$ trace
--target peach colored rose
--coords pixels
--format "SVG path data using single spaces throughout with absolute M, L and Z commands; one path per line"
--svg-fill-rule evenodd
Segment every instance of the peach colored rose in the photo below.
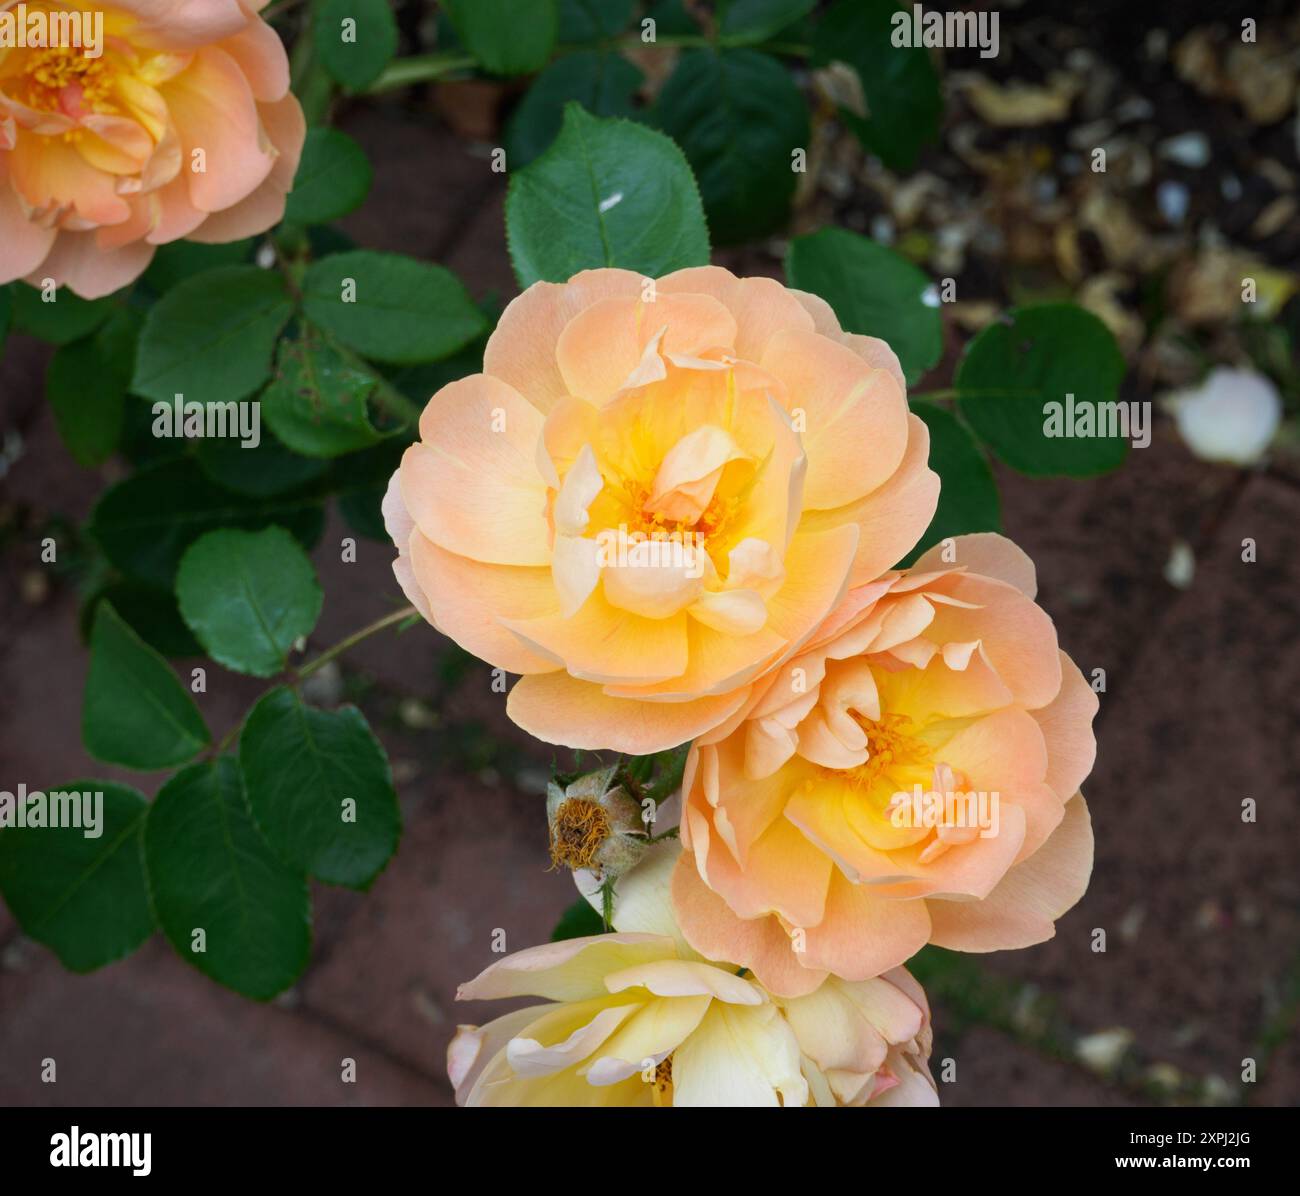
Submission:
M 826 303 L 763 278 L 739 279 L 719 267 L 685 269 L 652 283 L 631 272 L 606 268 L 581 273 L 564 285 L 537 283 L 508 306 L 485 351 L 484 373 L 452 383 L 433 396 L 390 488 L 384 510 L 400 554 L 394 569 L 410 599 L 443 632 L 492 665 L 524 676 L 509 696 L 509 714 L 523 729 L 548 742 L 642 754 L 675 746 L 715 726 L 744 705 L 752 682 L 794 652 L 852 587 L 887 570 L 915 544 L 935 510 L 939 479 L 928 469 L 926 425 L 908 413 L 897 359 L 881 341 L 841 333 Z
M 29 12 L 100 10 L 104 15 L 102 55 L 89 58 L 77 47 L 0 49 L 0 284 L 24 277 L 37 286 L 47 277 L 89 299 L 103 296 L 131 282 L 148 266 L 157 246 L 180 238 L 223 243 L 264 231 L 281 219 L 306 134 L 302 110 L 290 92 L 287 56 L 277 34 L 257 15 L 266 0 L 117 0 L 93 6 L 48 0 L 27 0 Z
M 1055 919 L 1082 896 L 1091 870 L 1093 837 L 1080 787 L 1094 762 L 1096 695 L 1058 645 L 1054 626 L 1034 601 L 1034 567 L 1018 548 L 997 535 L 977 535 L 951 541 L 958 568 L 944 566 L 942 545 L 923 556 L 914 568 L 855 591 L 804 650 L 755 688 L 744 709 L 693 747 L 683 782 L 682 853 L 672 889 L 681 929 L 696 950 L 747 965 L 770 991 L 791 996 L 814 989 L 829 975 L 860 981 L 895 967 L 928 942 L 968 952 L 1023 947 L 1052 937 Z
M 448 1069 L 460 1104 L 474 1106 L 788 1106 L 937 1105 L 936 1089 L 927 1067 L 930 1045 L 929 1010 L 921 988 L 904 969 L 859 983 L 830 980 L 813 994 L 779 1001 L 732 965 L 704 960 L 684 942 L 672 922 L 667 883 L 680 850 L 670 842 L 620 881 L 615 916 L 617 932 L 538 946 L 503 958 L 459 990 L 458 999 L 539 996 L 548 1001 L 506 1015 L 482 1027 L 461 1026 L 448 1051 Z

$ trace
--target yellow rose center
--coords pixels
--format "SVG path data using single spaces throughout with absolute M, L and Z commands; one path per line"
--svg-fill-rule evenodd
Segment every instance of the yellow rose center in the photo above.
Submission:
M 691 536 L 700 536 L 706 549 L 710 540 L 721 535 L 727 524 L 740 506 L 739 496 L 725 497 L 716 493 L 702 514 L 694 521 L 674 520 L 650 508 L 650 488 L 640 481 L 624 480 L 623 488 L 627 496 L 627 529 L 629 533 L 642 533 L 649 537 L 681 538 Z
M 908 788 L 916 781 L 928 782 L 932 773 L 932 747 L 920 736 L 911 716 L 898 713 L 882 713 L 880 720 L 871 720 L 852 711 L 855 719 L 866 733 L 868 758 L 864 763 L 846 772 L 854 784 L 872 790 L 882 779 L 898 789 Z
M 943 744 L 951 735 L 953 726 L 944 720 L 930 720 L 898 712 L 884 711 L 879 719 L 871 719 L 851 709 L 850 714 L 865 733 L 867 758 L 861 765 L 845 769 L 816 766 L 816 773 L 849 784 L 860 831 L 875 847 L 886 849 L 928 843 L 921 856 L 925 863 L 959 842 L 966 842 L 976 833 L 948 820 L 948 811 L 940 821 L 931 821 L 936 809 L 947 811 L 953 802 L 962 802 L 970 784 L 966 775 L 943 761 Z
M 45 112 L 60 112 L 74 117 L 90 112 L 115 114 L 118 110 L 110 98 L 114 83 L 113 72 L 104 58 L 92 59 L 85 56 L 81 49 L 70 47 L 53 47 L 29 51 L 23 66 L 21 99 L 31 108 Z

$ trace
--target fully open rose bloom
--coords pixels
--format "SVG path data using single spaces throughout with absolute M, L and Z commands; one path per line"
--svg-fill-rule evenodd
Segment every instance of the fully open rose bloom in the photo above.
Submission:
M 739 1106 L 934 1105 L 938 1103 L 927 1063 L 930 1049 L 929 1011 L 922 989 L 903 968 L 860 983 L 831 980 L 811 995 L 779 1001 L 731 964 L 714 964 L 690 949 L 672 921 L 668 882 L 679 849 L 665 842 L 618 884 L 614 933 L 547 944 L 506 957 L 460 988 L 459 999 L 535 996 L 547 999 L 480 1027 L 462 1026 L 448 1051 L 449 1072 L 460 1104 L 475 1106 Z
M 1033 601 L 1034 567 L 1019 549 L 999 536 L 981 534 L 951 541 L 958 568 L 943 565 L 941 544 L 911 569 L 855 591 L 802 653 L 770 676 L 739 715 L 695 744 L 684 776 L 682 834 L 686 847 L 674 878 L 673 893 L 682 932 L 696 949 L 749 966 L 770 991 L 789 995 L 811 991 L 829 974 L 857 981 L 898 966 L 927 942 L 971 952 L 1023 947 L 1052 937 L 1055 919 L 1080 899 L 1092 868 L 1092 834 L 1080 786 L 1094 762 L 1096 695 L 1058 645 L 1053 623 Z
M 654 283 L 622 269 L 587 270 L 563 285 L 536 283 L 509 305 L 487 346 L 483 373 L 452 383 L 434 395 L 389 490 L 384 513 L 400 554 L 395 566 L 400 583 L 424 616 L 473 654 L 522 678 L 510 695 L 509 714 L 523 729 L 548 742 L 642 754 L 673 747 L 716 725 L 744 705 L 751 682 L 795 651 L 853 586 L 876 577 L 913 547 L 935 510 L 939 480 L 927 467 L 928 437 L 924 423 L 908 413 L 896 357 L 880 340 L 842 333 L 826 303 L 763 278 L 739 279 L 721 268 L 681 270 Z
M 120 0 L 94 5 L 27 0 L 28 22 L 35 13 L 103 12 L 103 54 L 90 58 L 78 47 L 0 48 L 0 284 L 24 277 L 37 286 L 47 277 L 87 298 L 103 296 L 130 282 L 148 266 L 157 246 L 180 238 L 224 243 L 267 230 L 281 219 L 306 133 L 302 110 L 290 92 L 288 62 L 279 38 L 257 13 L 266 0 Z

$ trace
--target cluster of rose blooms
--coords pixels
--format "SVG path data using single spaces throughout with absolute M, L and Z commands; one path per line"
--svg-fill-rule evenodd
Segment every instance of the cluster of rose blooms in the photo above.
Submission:
M 1093 765 L 1096 698 L 1036 602 L 1033 563 L 1007 539 L 989 533 L 945 540 L 900 571 L 933 518 L 939 491 L 924 422 L 909 411 L 897 358 L 880 339 L 845 333 L 824 301 L 766 280 L 701 266 L 651 281 L 617 268 L 583 272 L 564 284 L 536 283 L 509 305 L 486 348 L 483 372 L 445 386 L 428 404 L 383 504 L 401 587 L 428 622 L 492 666 L 521 676 L 507 700 L 511 719 L 546 743 L 644 756 L 690 742 L 674 829 L 665 803 L 647 827 L 635 783 L 616 764 L 549 792 L 552 851 L 598 910 L 612 888 L 612 932 L 533 947 L 501 959 L 459 990 L 461 999 L 532 996 L 541 1002 L 458 1033 L 448 1053 L 458 1100 L 468 1105 L 872 1105 L 937 1103 L 926 998 L 903 964 L 927 943 L 978 953 L 1040 943 L 1084 892 L 1092 865 L 1092 832 L 1080 785 Z M 906 817 L 914 795 L 950 812 L 974 795 L 997 802 L 995 821 Z M 626 545 L 616 557 L 601 550 L 611 531 Z
M 614 768 L 551 794 L 553 851 L 575 866 L 597 905 L 612 884 L 614 932 L 540 946 L 503 959 L 461 989 L 463 998 L 536 996 L 544 1002 L 459 1033 L 449 1052 L 450 1073 L 464 1104 L 845 1105 L 934 1103 L 927 1002 L 903 964 L 927 942 L 966 952 L 1023 947 L 1043 940 L 1087 886 L 1092 838 L 1080 785 L 1093 764 L 1095 698 L 1034 601 L 1034 569 L 1022 552 L 996 535 L 959 537 L 895 571 L 927 530 L 939 496 L 924 423 L 909 412 L 899 362 L 883 341 L 846 333 L 817 297 L 706 266 L 657 280 L 609 268 L 531 287 L 508 307 L 486 349 L 483 372 L 448 385 L 431 399 L 384 503 L 401 587 L 431 624 L 492 666 L 522 676 L 509 696 L 509 716 L 538 739 L 569 747 L 647 756 L 690 742 L 675 832 L 665 809 L 648 828 Z M 99 58 L 70 47 L 10 49 L 0 54 L 0 282 L 52 280 L 92 299 L 137 278 L 159 245 L 180 238 L 224 242 L 266 230 L 281 218 L 305 137 L 282 43 L 258 15 L 266 0 L 111 0 Z M 898 795 L 996 794 L 997 831 L 900 819 Z

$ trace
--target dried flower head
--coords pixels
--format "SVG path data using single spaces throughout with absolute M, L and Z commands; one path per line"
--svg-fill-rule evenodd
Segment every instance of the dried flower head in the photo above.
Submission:
M 619 765 L 614 765 L 580 777 L 565 788 L 553 781 L 548 788 L 547 813 L 550 832 L 550 855 L 554 867 L 590 871 L 601 881 L 617 877 L 640 859 L 648 843 L 648 837 L 639 804 L 619 781 Z

